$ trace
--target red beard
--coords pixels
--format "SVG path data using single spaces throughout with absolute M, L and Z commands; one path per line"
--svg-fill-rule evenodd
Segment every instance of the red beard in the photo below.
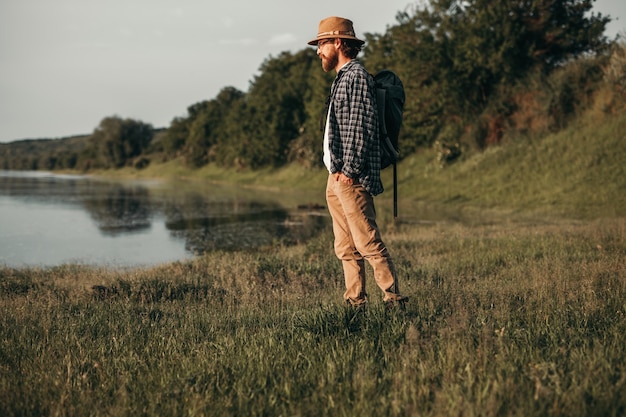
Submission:
M 322 62 L 322 67 L 325 72 L 328 72 L 336 68 L 338 63 L 338 52 L 334 49 L 330 49 L 330 53 L 326 54 L 322 53 L 320 54 L 320 58 Z

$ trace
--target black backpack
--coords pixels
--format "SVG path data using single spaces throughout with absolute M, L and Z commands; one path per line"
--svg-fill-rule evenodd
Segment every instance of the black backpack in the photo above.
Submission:
M 396 164 L 399 158 L 398 148 L 398 141 L 400 129 L 402 124 L 403 110 L 405 99 L 405 94 L 403 84 L 399 77 L 393 72 L 389 70 L 382 70 L 373 77 L 375 82 L 377 97 L 377 101 L 379 125 L 379 136 L 381 152 L 381 170 L 391 165 L 393 166 L 394 204 L 394 217 L 397 217 L 397 173 Z

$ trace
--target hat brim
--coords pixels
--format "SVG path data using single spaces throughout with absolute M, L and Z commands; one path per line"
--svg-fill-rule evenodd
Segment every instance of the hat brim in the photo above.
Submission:
M 353 36 L 345 35 L 322 35 L 308 42 L 307 44 L 312 46 L 317 45 L 317 44 L 320 40 L 329 39 L 334 39 L 338 38 L 352 40 L 356 41 L 362 45 L 366 42 Z

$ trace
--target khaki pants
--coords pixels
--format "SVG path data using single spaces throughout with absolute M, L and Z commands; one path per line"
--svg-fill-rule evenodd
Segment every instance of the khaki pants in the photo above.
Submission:
M 391 257 L 380 235 L 376 222 L 376 215 L 373 197 L 360 184 L 348 185 L 338 181 L 336 175 L 330 175 L 327 183 L 326 196 L 328 207 L 332 220 L 335 239 L 334 248 L 337 257 L 342 261 L 346 288 L 344 299 L 353 305 L 358 305 L 367 301 L 364 259 L 372 266 L 377 285 L 383 292 L 383 301 L 397 301 L 406 298 L 399 294 L 398 283 Z

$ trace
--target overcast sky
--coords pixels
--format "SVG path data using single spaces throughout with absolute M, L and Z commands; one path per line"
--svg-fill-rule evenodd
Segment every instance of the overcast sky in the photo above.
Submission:
M 324 17 L 335 15 L 352 18 L 358 37 L 367 32 L 383 34 L 387 27 L 396 24 L 396 13 L 417 2 L 404 0 L 219 0 L 3 0 L 0 6 L 0 142 L 31 138 L 56 138 L 92 132 L 104 117 L 115 115 L 143 121 L 157 127 L 167 127 L 175 116 L 184 116 L 189 105 L 215 97 L 222 88 L 231 85 L 247 93 L 250 82 L 264 60 L 283 51 L 296 52 L 306 47 L 306 42 L 316 36 L 318 22 Z M 619 19 L 610 24 L 607 35 L 612 37 L 626 28 L 626 0 L 596 0 L 594 11 Z

